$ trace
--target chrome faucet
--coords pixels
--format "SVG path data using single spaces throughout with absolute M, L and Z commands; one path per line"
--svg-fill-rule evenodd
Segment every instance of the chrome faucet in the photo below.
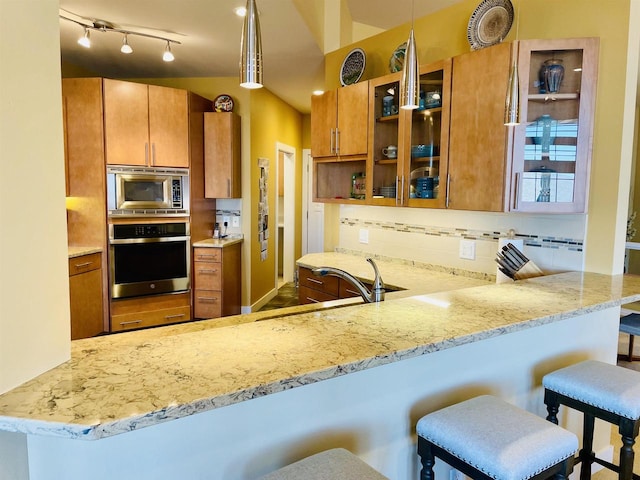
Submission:
M 365 258 L 371 264 L 374 270 L 375 274 L 374 282 L 371 291 L 359 280 L 347 272 L 343 270 L 331 267 L 321 267 L 313 269 L 312 272 L 314 275 L 321 276 L 333 275 L 343 279 L 352 284 L 358 291 L 365 302 L 370 303 L 383 301 L 385 294 L 385 287 L 373 258 Z

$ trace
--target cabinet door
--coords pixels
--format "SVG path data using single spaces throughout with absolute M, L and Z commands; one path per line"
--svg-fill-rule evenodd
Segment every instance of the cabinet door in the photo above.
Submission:
M 410 206 L 444 208 L 446 197 L 446 180 L 448 172 L 448 154 L 451 75 L 451 60 L 446 60 L 422 67 L 420 77 L 420 108 L 411 111 L 411 115 L 407 117 L 411 123 L 407 128 L 409 136 L 408 144 L 406 138 L 403 152 L 404 164 L 403 176 L 404 182 L 403 203 Z M 440 179 L 444 179 L 441 184 Z
M 504 211 L 508 158 L 508 128 L 504 126 L 504 109 L 509 72 L 511 65 L 511 44 L 504 43 L 458 56 L 453 59 L 449 152 L 449 172 L 447 198 L 447 207 L 460 210 Z
M 321 95 L 314 95 L 311 99 L 311 153 L 314 158 L 319 157 L 334 156 L 337 154 L 335 148 L 337 120 L 337 91 L 334 90 L 325 92 Z
M 178 167 L 189 168 L 188 101 L 187 90 L 148 85 L 149 107 L 149 113 L 150 166 Z
M 341 88 L 337 91 L 337 134 L 336 138 L 337 152 L 339 156 L 356 155 L 366 155 L 367 151 L 368 133 L 368 108 L 369 104 L 368 93 L 369 82 L 361 82 Z
M 536 40 L 520 42 L 519 57 L 521 109 L 521 122 L 514 130 L 512 198 L 510 208 L 514 211 L 553 213 L 586 213 L 586 204 L 591 152 L 591 142 L 599 39 L 582 39 Z
M 103 305 L 102 272 L 101 265 L 103 256 L 99 253 L 69 259 L 69 272 L 71 335 L 72 340 L 91 337 L 103 332 Z
M 399 98 L 400 72 L 378 78 L 370 81 L 369 120 L 370 129 L 367 168 L 367 197 L 370 203 L 377 205 L 398 205 L 400 201 L 401 187 L 402 164 L 406 149 L 404 147 L 404 128 L 409 111 L 399 109 Z
M 205 198 L 241 198 L 241 174 L 240 170 L 241 160 L 241 125 L 240 118 L 237 114 L 230 112 L 213 112 L 204 114 L 204 146 Z
M 147 85 L 117 80 L 104 79 L 104 123 L 106 163 L 116 165 L 148 165 L 149 159 L 149 146 L 148 89 Z

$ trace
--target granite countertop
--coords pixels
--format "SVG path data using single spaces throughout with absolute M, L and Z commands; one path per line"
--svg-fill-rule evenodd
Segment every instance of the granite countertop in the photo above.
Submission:
M 99 247 L 85 246 L 68 246 L 68 257 L 69 259 L 91 254 L 98 253 L 102 253 L 103 249 Z
M 229 246 L 234 244 L 243 242 L 243 234 L 237 235 L 228 235 L 227 237 L 219 239 L 220 238 L 210 238 L 203 240 L 194 242 L 192 245 L 194 247 L 222 248 Z
M 209 320 L 74 341 L 69 361 L 0 396 L 0 429 L 42 435 L 91 440 L 118 434 L 330 378 L 612 307 L 640 299 L 640 277 L 573 272 L 502 284 L 493 284 L 392 300 L 376 304 L 363 304 L 287 315 L 281 311 L 226 317 L 220 321 Z

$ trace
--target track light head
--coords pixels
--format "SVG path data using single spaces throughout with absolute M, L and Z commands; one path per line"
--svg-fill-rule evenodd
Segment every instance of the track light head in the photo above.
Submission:
M 90 48 L 91 44 L 90 35 L 90 33 L 89 29 L 85 27 L 84 30 L 84 35 L 78 40 L 78 44 L 86 48 Z
M 175 57 L 171 51 L 170 44 L 170 43 L 167 39 L 166 47 L 162 58 L 164 62 L 169 62 L 174 61 Z
M 121 47 L 121 52 L 125 54 L 129 54 L 133 53 L 132 47 L 128 44 L 128 40 L 127 35 L 125 32 L 123 39 L 123 43 Z

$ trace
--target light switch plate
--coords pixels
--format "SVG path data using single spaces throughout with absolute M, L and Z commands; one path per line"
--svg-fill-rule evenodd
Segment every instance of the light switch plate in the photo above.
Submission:
M 459 257 L 463 259 L 475 260 L 475 250 L 476 244 L 475 240 L 461 239 L 459 247 Z
M 240 225 L 240 218 L 238 215 L 234 215 L 232 218 L 232 227 L 239 227 Z
M 369 242 L 369 233 L 368 229 L 360 229 L 359 232 L 359 242 L 363 244 L 368 244 Z

